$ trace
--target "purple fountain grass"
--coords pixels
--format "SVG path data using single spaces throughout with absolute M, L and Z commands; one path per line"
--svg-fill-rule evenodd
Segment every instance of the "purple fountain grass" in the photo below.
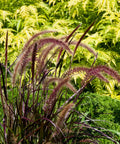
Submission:
M 64 74 L 63 73 L 63 77 L 65 75 L 66 76 L 70 76 L 76 74 L 74 73 L 79 73 L 81 71 L 85 71 L 87 76 L 87 79 L 85 77 L 85 80 L 90 79 L 88 78 L 91 76 L 95 76 L 102 80 L 106 82 L 110 82 L 106 79 L 108 78 L 106 78 L 100 73 L 103 72 L 111 76 L 117 80 L 119 83 L 120 81 L 120 75 L 114 70 L 108 67 L 103 65 L 104 66 L 101 65 L 99 66 L 89 68 L 83 67 L 76 67 L 72 69 L 71 69 Z
M 60 46 L 64 48 L 71 54 L 72 54 L 72 52 L 69 48 L 67 44 L 60 40 L 53 38 L 43 38 L 45 39 L 41 39 L 34 43 L 26 50 L 25 50 L 19 59 L 14 69 L 13 78 L 13 85 L 15 82 L 15 80 L 17 72 L 20 72 L 22 74 L 25 67 L 24 66 L 26 65 L 27 61 L 26 60 L 28 56 L 30 56 L 31 53 L 35 47 L 35 44 L 37 44 L 37 48 L 36 46 L 37 51 L 41 48 L 46 44 L 52 43 L 56 45 Z
M 46 101 L 43 107 L 44 110 L 47 115 L 49 115 L 51 112 L 55 103 L 57 98 L 57 94 L 60 89 L 69 81 L 69 78 L 64 78 L 66 79 L 62 79 L 62 81 L 56 86 L 58 87 L 55 87 L 52 93 Z
M 82 139 L 84 140 L 80 140 L 79 143 L 84 143 L 82 144 L 89 143 L 94 144 L 98 144 L 98 142 L 93 141 L 95 140 L 89 139 Z
M 5 78 L 6 88 L 7 86 L 7 63 L 8 59 L 7 61 L 8 49 L 8 32 L 7 30 L 6 36 L 6 40 L 5 53 Z
M 120 75 L 118 74 L 119 73 L 114 70 L 104 65 L 101 65 L 97 66 L 92 68 L 91 67 L 89 72 L 88 75 L 96 75 L 97 73 L 104 72 L 109 75 L 116 79 L 119 83 L 120 81 Z
M 57 119 L 56 124 L 58 127 L 62 128 L 63 126 L 64 121 L 66 120 L 71 110 L 75 105 L 74 103 L 70 103 L 68 104 L 65 106 L 64 106 L 62 110 L 59 114 Z
M 32 41 L 40 35 L 48 33 L 56 32 L 58 31 L 50 30 L 52 31 L 47 30 L 45 31 L 44 31 L 37 33 L 30 38 L 24 46 L 23 49 L 23 51 L 27 49 L 25 48 L 29 48 L 28 47 L 31 42 Z
M 95 76 L 107 83 L 109 83 L 109 80 L 102 75 L 103 74 L 97 73 L 95 74 L 91 74 L 91 76 Z M 87 78 L 87 76 L 89 80 L 89 75 L 90 77 L 89 73 L 86 77 Z M 86 80 L 87 80 L 88 79 L 86 79 Z M 84 80 L 83 79 L 83 81 L 84 81 Z
M 97 53 L 91 48 L 85 44 L 81 43 L 82 40 L 86 34 L 88 32 L 95 22 L 93 22 L 77 42 L 73 41 L 74 35 L 73 35 L 78 29 L 80 26 L 79 24 L 67 37 L 56 39 L 57 38 L 46 37 L 38 39 L 40 35 L 48 33 L 55 32 L 56 31 L 46 31 L 40 32 L 31 37 L 28 41 L 24 46 L 22 53 L 19 58 L 15 66 L 12 78 L 14 87 L 18 91 L 17 94 L 15 104 L 14 101 L 12 106 L 7 99 L 7 88 L 6 83 L 7 83 L 4 79 L 4 74 L 0 63 L 0 91 L 5 121 L 2 125 L 4 128 L 4 138 L 7 143 L 11 142 L 16 143 L 48 143 L 46 142 L 55 143 L 61 142 L 65 143 L 71 135 L 71 141 L 80 142 L 95 142 L 95 138 L 91 139 L 91 136 L 86 132 L 87 128 L 91 128 L 91 130 L 99 132 L 102 136 L 106 137 L 111 140 L 109 136 L 105 135 L 96 129 L 77 121 L 75 124 L 80 124 L 82 128 L 79 129 L 79 133 L 75 133 L 77 136 L 73 136 L 75 129 L 72 130 L 70 125 L 74 126 L 74 116 L 76 116 L 75 108 L 79 106 L 77 105 L 82 101 L 80 95 L 87 86 L 92 80 L 96 77 L 106 82 L 110 82 L 105 76 L 104 78 L 104 73 L 109 75 L 116 79 L 120 83 L 120 75 L 115 71 L 113 69 L 106 66 L 93 66 L 96 61 L 97 57 Z M 71 54 L 73 58 L 78 46 L 80 46 L 86 49 L 96 57 L 91 67 L 77 67 L 71 68 L 71 64 L 69 69 L 64 72 L 60 70 L 64 68 L 64 57 L 66 53 Z M 74 87 L 71 81 L 73 76 L 76 74 L 79 74 L 79 72 L 84 72 L 86 77 L 82 80 L 80 80 L 81 86 L 78 90 Z M 20 74 L 20 78 L 19 82 L 23 84 L 21 86 L 17 83 L 15 85 L 17 73 Z M 29 77 L 24 77 L 24 80 L 21 80 L 23 75 L 25 69 L 25 75 L 28 71 Z M 75 45 L 74 54 L 69 46 L 71 45 Z M 69 97 L 68 92 L 71 94 L 73 91 L 73 95 Z M 66 132 L 64 128 L 65 123 L 67 130 Z M 6 122 L 5 116 L 8 118 Z M 86 128 L 84 132 L 83 127 Z M 67 135 L 64 137 L 64 133 Z M 79 137 L 80 135 L 80 139 L 76 139 Z M 3 86 L 3 91 L 1 90 Z M 82 138 L 82 134 L 84 135 Z M 7 35 L 6 40 L 7 42 Z M 7 59 L 7 52 L 6 57 Z
M 34 75 L 35 67 L 36 55 L 37 49 L 37 45 L 36 43 L 34 50 L 33 48 L 32 59 L 32 65 L 31 69 L 32 73 L 32 81 L 34 84 Z
M 24 65 L 25 67 L 28 62 L 28 60 L 27 62 L 28 58 L 25 58 L 25 54 L 26 55 L 24 51 L 17 61 L 16 65 L 15 65 L 13 74 L 12 78 L 12 82 L 13 86 L 15 85 L 16 77 L 17 74 L 20 73 L 23 65 L 23 60 L 24 62 Z M 24 60 L 24 59 L 25 59 L 26 60 Z M 26 62 L 25 63 L 25 61 L 26 61 Z
M 45 91 L 45 90 L 50 83 L 58 81 L 56 82 L 60 83 L 63 79 L 64 78 L 58 78 L 48 77 L 47 80 L 44 81 L 43 87 L 43 91 Z M 68 81 L 65 85 L 65 86 L 75 93 L 77 91 L 73 85 Z
M 53 38 L 43 38 L 45 39 L 41 39 L 36 42 L 38 46 L 38 48 L 39 48 L 46 44 L 52 43 L 61 47 L 62 47 L 71 54 L 72 54 L 72 52 L 66 43 L 61 40 Z
M 111 76 L 117 80 L 119 83 L 120 81 L 120 75 L 114 70 L 108 67 L 103 65 L 104 66 L 100 65 L 99 66 L 93 67 L 92 66 L 86 74 L 86 76 L 82 83 L 83 83 L 88 80 L 89 80 L 91 76 L 96 77 L 97 77 L 102 80 L 108 83 L 109 81 L 106 77 L 101 74 L 101 72 L 103 72 Z
M 97 54 L 92 48 L 87 45 L 83 43 L 81 43 L 78 45 L 86 49 L 96 57 L 97 55 Z M 73 41 L 70 43 L 76 45 L 78 43 L 75 41 Z
M 53 44 L 52 45 L 47 47 L 48 48 L 43 49 L 43 50 L 39 56 L 37 60 L 37 68 L 36 79 L 37 77 L 37 76 L 41 74 L 42 71 L 45 66 L 45 61 L 47 58 L 47 56 L 52 49 L 54 48 L 55 51 L 55 46 L 57 45 Z M 59 51 L 59 48 L 57 48 L 57 51 Z
M 76 91 L 76 88 L 73 86 L 74 85 L 69 82 L 67 82 L 65 86 L 71 90 L 72 92 L 76 93 L 77 89 Z
M 60 113 L 58 114 L 56 122 L 56 127 L 59 127 L 61 130 L 63 128 L 64 122 L 67 118 L 69 116 L 71 109 L 76 105 L 74 103 L 70 103 L 65 106 L 64 107 Z M 57 134 L 58 136 L 60 132 L 59 131 L 55 131 L 52 136 L 53 139 Z
M 70 34 L 66 37 L 65 41 L 67 44 L 67 41 L 69 45 L 69 42 L 68 42 L 71 37 L 72 37 L 72 36 L 77 30 L 81 25 L 80 23 Z M 59 62 L 61 54 L 63 50 L 63 48 L 61 48 L 59 54 L 58 53 L 57 64 Z
M 96 21 L 94 21 L 83 34 L 80 38 L 76 45 L 75 49 L 74 50 L 73 56 L 74 58 L 74 54 L 75 54 L 77 49 L 79 45 L 83 39 L 84 37 L 90 29 L 94 24 Z
M 89 72 L 89 68 L 85 67 L 74 67 L 76 68 L 72 68 L 63 74 L 63 77 L 68 76 L 75 75 L 73 74 L 78 73 L 82 71 L 88 73 Z

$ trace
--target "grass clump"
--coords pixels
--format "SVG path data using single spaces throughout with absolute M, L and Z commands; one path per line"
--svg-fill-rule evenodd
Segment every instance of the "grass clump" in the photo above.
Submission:
M 97 77 L 98 78 L 106 82 L 109 82 L 108 78 L 105 77 L 105 73 L 115 78 L 119 83 L 120 79 L 120 75 L 115 71 L 111 68 L 102 65 L 94 66 L 97 59 L 97 53 L 92 49 L 86 45 L 82 44 L 83 47 L 88 49 L 93 54 L 95 58 L 90 68 L 86 67 L 72 67 L 72 62 L 73 62 L 75 53 L 83 38 L 93 25 L 93 22 L 78 41 L 73 41 L 74 36 L 73 35 L 77 30 L 81 26 L 76 27 L 70 35 L 57 39 L 53 37 L 44 37 L 40 39 L 39 35 L 54 31 L 45 31 L 35 34 L 25 45 L 15 64 L 14 69 L 12 76 L 12 87 L 11 92 L 15 97 L 11 102 L 8 93 L 7 88 L 7 71 L 9 70 L 7 67 L 7 47 L 8 33 L 6 36 L 6 44 L 5 67 L 5 77 L 2 68 L 2 64 L 0 64 L 0 87 L 1 101 L 3 109 L 3 122 L 1 122 L 1 129 L 2 137 L 1 141 L 7 143 L 16 143 L 20 144 L 31 143 L 42 143 L 40 144 L 53 143 L 99 143 L 99 139 L 102 138 L 107 139 L 114 143 L 118 143 L 118 139 L 112 135 L 105 131 L 104 133 L 101 129 L 103 128 L 98 128 L 83 121 L 80 117 L 80 111 L 75 109 L 81 104 L 84 97 L 80 95 L 90 82 Z M 76 90 L 71 81 L 75 73 L 79 73 L 81 71 L 85 72 L 85 75 L 83 79 L 81 79 L 81 87 Z M 70 55 L 71 61 L 69 68 L 65 73 L 62 70 L 64 58 L 66 55 Z M 75 45 L 74 52 L 70 48 L 71 45 Z M 70 90 L 72 94 L 68 96 L 68 90 Z

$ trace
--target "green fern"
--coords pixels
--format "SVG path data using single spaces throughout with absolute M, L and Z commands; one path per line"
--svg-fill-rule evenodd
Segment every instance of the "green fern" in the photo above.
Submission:
M 1 58 L 2 63 L 4 61 L 3 52 L 4 42 L 7 29 L 9 33 L 9 42 L 8 40 L 9 48 L 9 61 L 11 65 L 15 60 L 16 59 L 18 54 L 23 46 L 23 45 L 27 40 L 28 39 L 35 33 L 41 30 L 42 28 L 43 27 L 39 28 L 39 27 L 47 24 L 47 20 L 48 20 L 46 16 L 44 15 L 38 15 L 37 9 L 35 6 L 29 5 L 31 6 L 23 6 L 19 9 L 13 14 L 9 12 L 1 10 L 0 17 L 1 25 L 2 29 L 0 31 L 1 38 L 0 36 L 1 47 L 2 51 L 1 49 L 0 53 L 2 57 Z M 14 56 L 13 54 L 14 51 Z M 40 8 L 40 5 L 39 6 Z M 5 27 L 7 28 L 4 28 Z
M 105 11 L 116 11 L 118 7 L 118 4 L 116 0 L 102 0 L 98 1 L 100 0 L 95 0 L 95 7 L 99 8 L 98 9 L 98 12 Z

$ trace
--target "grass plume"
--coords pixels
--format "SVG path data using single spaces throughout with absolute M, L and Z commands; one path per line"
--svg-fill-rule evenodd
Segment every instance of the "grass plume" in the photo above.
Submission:
M 27 49 L 25 48 L 29 48 L 28 47 L 32 41 L 40 35 L 47 34 L 45 33 L 57 32 L 55 31 L 51 31 L 48 30 L 44 31 L 37 33 L 30 38 L 24 46 L 23 49 L 23 51 Z
M 73 56 L 74 58 L 74 54 L 75 54 L 77 49 L 79 45 L 83 39 L 84 37 L 90 29 L 94 24 L 96 21 L 94 21 L 87 29 L 80 38 L 76 45 L 74 51 Z
M 65 48 L 71 55 L 72 53 L 72 52 L 69 48 L 67 44 L 60 40 L 53 38 L 43 38 L 45 39 L 41 39 L 34 43 L 29 47 L 28 46 L 27 50 L 23 51 L 23 52 L 19 59 L 18 58 L 18 63 L 17 61 L 16 65 L 14 69 L 13 78 L 13 85 L 15 84 L 15 80 L 17 72 L 21 73 L 22 74 L 24 69 L 27 62 L 27 60 L 26 62 L 28 56 L 30 56 L 35 46 L 36 45 L 37 45 L 36 50 L 37 48 L 36 52 L 37 51 L 46 44 L 52 43 L 59 46 Z
M 69 114 L 71 110 L 74 106 L 76 104 L 72 103 L 71 103 L 67 104 L 67 105 L 63 107 L 62 111 L 59 113 L 58 118 L 56 124 L 58 127 L 63 128 L 64 121 L 66 120 L 69 115 Z
M 64 78 L 66 79 L 62 79 L 60 83 L 59 81 L 59 83 L 56 87 L 56 89 L 55 87 L 52 93 L 46 101 L 43 108 L 46 114 L 50 114 L 52 110 L 57 98 L 57 94 L 60 89 L 69 81 L 69 78 Z

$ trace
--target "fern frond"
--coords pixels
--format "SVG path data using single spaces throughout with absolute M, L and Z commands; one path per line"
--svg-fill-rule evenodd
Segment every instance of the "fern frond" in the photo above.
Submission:
M 96 9 L 97 7 L 99 12 L 106 11 L 116 11 L 116 10 L 118 6 L 118 4 L 116 0 L 104 0 L 98 1 L 100 0 L 95 0 L 94 8 L 95 7 Z

